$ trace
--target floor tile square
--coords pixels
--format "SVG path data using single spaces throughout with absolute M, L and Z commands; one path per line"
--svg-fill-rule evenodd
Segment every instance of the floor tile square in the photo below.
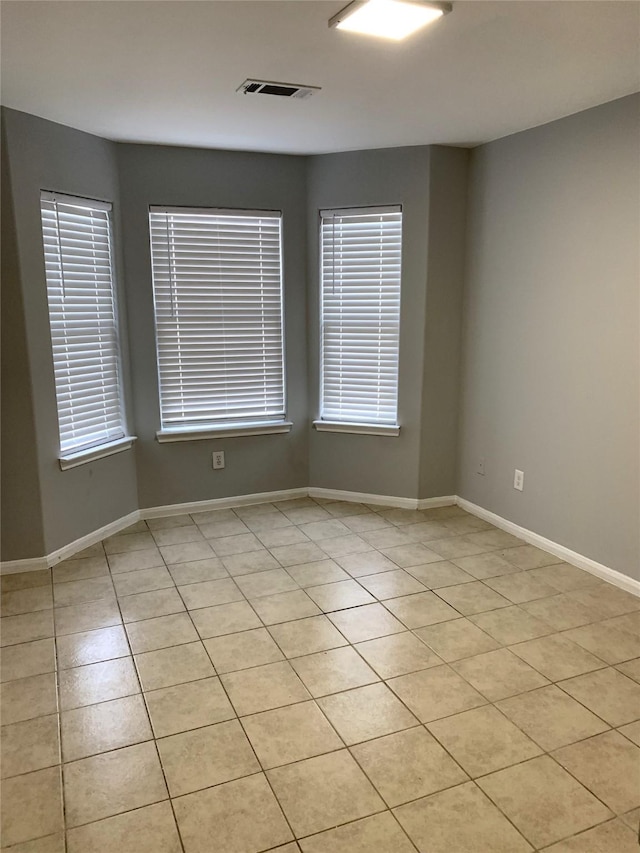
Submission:
M 119 607 L 115 599 L 108 599 L 80 605 L 75 605 L 54 609 L 55 628 L 57 636 L 78 632 L 82 632 L 121 624 L 122 620 Z
M 375 738 L 417 725 L 418 721 L 384 684 L 377 683 L 318 699 L 318 704 L 345 743 L 350 745 Z
M 359 577 L 358 582 L 373 595 L 380 600 L 395 598 L 425 591 L 426 587 L 410 574 L 403 570 L 397 570 Z
M 56 639 L 58 665 L 60 670 L 127 656 L 131 653 L 124 628 L 120 625 L 90 631 L 61 636 Z
M 64 765 L 65 802 L 67 826 L 73 827 L 166 799 L 168 795 L 155 745 L 151 743 L 143 743 L 69 763 Z
M 321 614 L 321 611 L 302 589 L 297 589 L 289 592 L 283 592 L 252 599 L 252 606 L 266 626 Z
M 410 574 L 418 580 L 428 589 L 437 589 L 442 587 L 456 585 L 474 581 L 473 576 L 467 573 L 452 563 L 447 561 L 442 561 L 423 565 L 413 566 L 407 570 Z
M 385 606 L 408 628 L 416 628 L 459 618 L 460 614 L 453 608 L 432 592 L 425 592 L 386 601 Z
M 609 664 L 614 664 L 640 657 L 640 638 L 628 632 L 623 631 L 605 623 L 600 622 L 573 629 L 563 634 L 564 637 L 586 649 Z
M 156 650 L 176 645 L 197 641 L 199 637 L 188 614 L 183 612 L 175 614 L 164 616 L 138 622 L 128 623 L 126 628 L 133 653 L 139 653 Z
M 300 841 L 302 853 L 371 853 L 374 849 L 376 853 L 415 853 L 415 849 L 402 830 L 389 812 L 384 812 L 306 838 Z
M 486 774 L 540 755 L 541 749 L 518 728 L 493 706 L 484 706 L 443 719 L 429 723 L 428 729 L 472 778 Z
M 2 784 L 2 801 L 0 807 L 1 823 L 0 836 L 2 840 L 3 848 L 43 836 L 59 832 L 64 829 L 63 818 L 62 791 L 59 767 L 52 767 L 4 780 Z
M 283 656 L 273 639 L 264 627 L 247 631 L 204 640 L 204 644 L 211 659 L 218 673 L 223 673 L 250 668 L 282 660 Z
M 322 615 L 271 626 L 269 631 L 286 657 L 291 658 L 310 654 L 347 645 L 347 641 L 326 616 Z
M 453 663 L 453 668 L 472 685 L 492 702 L 549 684 L 548 680 L 507 649 L 503 649 L 485 653 Z
M 384 803 L 349 753 L 345 750 L 311 758 L 268 771 L 267 776 L 296 836 L 308 835 L 384 810 Z
M 127 596 L 119 601 L 123 619 L 125 623 L 139 621 L 180 612 L 185 610 L 185 606 L 176 588 L 168 588 Z
M 413 541 L 425 544 L 429 547 L 431 542 L 452 536 L 452 532 L 444 523 L 433 520 L 428 520 L 407 525 L 402 528 L 405 533 L 411 537 Z
M 253 529 L 257 537 L 267 549 L 309 542 L 308 538 L 298 528 L 294 526 L 286 519 L 285 520 L 289 526 L 280 527 L 275 529 L 271 529 L 261 526 Z
M 545 750 L 549 751 L 605 731 L 608 727 L 602 720 L 554 685 L 550 685 L 498 702 L 497 707 L 523 731 Z
M 164 560 L 167 565 L 198 561 L 212 558 L 216 556 L 211 545 L 208 541 L 199 541 L 165 546 L 161 547 L 160 551 Z
M 371 550 L 371 546 L 362 538 L 355 534 L 351 534 L 347 535 L 318 540 L 319 547 L 330 557 L 334 559 L 357 553 L 362 553 Z
M 640 746 L 640 721 L 635 722 L 621 727 L 617 730 L 638 746 Z
M 387 682 L 389 686 L 416 716 L 422 722 L 428 722 L 486 704 L 485 698 L 447 666 L 440 666 L 391 679 Z
M 290 841 L 292 835 L 280 807 L 262 773 L 193 793 L 173 800 L 178 825 L 186 853 L 258 853 Z
M 47 638 L 54 636 L 54 630 L 53 609 L 2 618 L 2 628 L 0 632 L 0 647 L 4 647 Z
M 109 575 L 109 566 L 106 556 L 102 555 L 101 556 L 89 557 L 78 559 L 63 560 L 51 569 L 51 576 L 54 583 L 58 583 L 86 579 L 101 576 Z M 3 591 L 7 588 L 3 583 Z
M 351 752 L 389 806 L 393 807 L 409 801 L 464 782 L 468 778 L 466 774 L 428 732 L 421 726 L 382 737 L 353 747 Z
M 330 612 L 376 602 L 375 598 L 354 580 L 345 581 L 307 588 L 306 592 L 315 603 L 325 612 Z
M 263 546 L 253 533 L 242 534 L 229 536 L 208 540 L 211 547 L 218 557 L 225 557 L 233 555 L 262 550 Z
M 203 639 L 220 636 L 261 627 L 262 623 L 249 603 L 244 600 L 190 611 L 190 616 L 198 632 Z
M 111 577 L 107 575 L 88 579 L 67 582 L 54 585 L 53 590 L 55 607 L 59 607 L 77 604 L 82 604 L 101 599 L 114 599 L 114 589 Z
M 148 691 L 209 677 L 215 675 L 215 671 L 201 641 L 163 649 L 137 654 L 135 660 L 143 690 Z
M 281 568 L 278 562 L 267 550 L 261 550 L 232 555 L 223 558 L 222 562 L 225 568 L 231 576 L 235 577 L 267 571 Z
M 12 573 L 6 573 L 0 576 L 0 591 L 3 592 L 15 591 L 29 588 L 45 586 L 50 586 L 52 578 L 52 569 L 41 569 L 43 570 Z M 103 554 L 102 559 L 105 559 Z
M 339 567 L 337 563 L 332 560 L 325 560 L 317 562 L 288 567 L 287 572 L 296 582 L 302 588 L 311 587 L 333 583 L 350 579 L 349 574 Z
M 503 645 L 509 645 L 533 639 L 553 633 L 554 629 L 544 621 L 535 617 L 519 606 L 511 606 L 471 616 L 469 620 L 492 637 L 499 643 Z
M 175 797 L 236 779 L 260 771 L 260 766 L 238 720 L 232 720 L 206 727 L 180 733 L 158 740 L 157 744 L 171 797 Z
M 429 540 L 429 547 L 436 553 L 440 554 L 443 559 L 451 560 L 457 563 L 458 559 L 483 553 L 490 549 L 470 543 L 464 536 L 458 536 L 452 537 L 443 535 L 443 538 Z M 448 531 L 449 535 L 452 532 Z
M 1 777 L 6 778 L 46 768 L 60 763 L 60 748 L 57 714 L 46 716 L 2 726 L 0 730 L 0 746 L 2 754 L 2 761 L 0 765 Z
M 509 600 L 500 595 L 480 581 L 472 582 L 438 589 L 438 595 L 463 615 L 470 615 L 503 607 L 509 606 Z
M 132 552 L 138 550 L 143 550 L 151 548 L 155 546 L 154 540 L 150 532 L 134 532 L 129 529 L 120 533 L 107 538 L 103 540 L 104 549 L 107 555 Z
M 344 647 L 325 651 L 303 657 L 292 659 L 291 664 L 310 692 L 312 696 L 317 697 L 369 684 L 379 680 L 377 675 L 351 647 Z
M 249 528 L 238 518 L 228 520 L 204 522 L 199 524 L 199 529 L 202 535 L 208 539 L 218 539 L 230 536 L 250 533 Z M 170 543 L 160 543 L 164 545 Z
M 498 642 L 475 625 L 468 619 L 460 618 L 416 629 L 414 633 L 444 661 L 449 662 L 472 656 L 499 648 Z
M 595 586 L 571 591 L 567 593 L 572 598 L 595 612 L 596 618 L 605 619 L 640 610 L 640 598 L 615 586 L 604 582 Z
M 315 702 L 305 702 L 244 717 L 242 722 L 248 737 L 263 767 L 269 769 L 279 766 L 343 748 L 344 745 Z
M 367 641 L 357 644 L 356 649 L 382 679 L 390 678 L 441 664 L 441 659 L 435 654 L 419 639 L 411 633 L 405 632 Z
M 367 531 L 362 533 L 361 538 L 367 542 L 372 548 L 379 549 L 395 548 L 401 546 L 411 546 L 415 543 L 411 536 L 404 532 L 396 526 L 389 526 L 384 528 Z
M 456 554 L 450 558 L 453 563 L 478 580 L 483 580 L 494 577 L 503 576 L 518 572 L 518 570 L 513 564 L 506 560 L 497 552 L 481 553 L 477 553 L 473 545 L 470 546 L 472 550 L 468 555 Z
M 548 756 L 542 756 L 484 777 L 478 780 L 478 785 L 515 825 L 534 847 L 539 848 L 595 825 L 612 816 L 610 811 L 589 792 Z
M 585 673 L 605 666 L 604 662 L 568 639 L 563 635 L 555 634 L 511 646 L 511 651 L 552 681 L 556 681 Z
M 396 564 L 387 557 L 377 551 L 367 551 L 367 552 L 348 555 L 338 558 L 336 562 L 350 575 L 355 578 L 391 571 L 396 571 L 398 568 Z
M 516 536 L 494 528 L 476 533 L 472 533 L 467 536 L 468 540 L 475 544 L 486 546 L 492 549 L 503 549 L 522 545 L 522 542 Z
M 37 611 L 50 609 L 53 605 L 52 589 L 49 585 L 6 592 L 2 592 L 0 596 L 0 614 L 2 617 L 18 615 Z
M 636 658 L 635 660 L 627 661 L 617 665 L 616 669 L 630 678 L 639 683 L 640 683 L 640 658 Z
M 421 853 L 495 853 L 526 853 L 533 849 L 474 783 L 469 782 L 432 795 L 396 808 L 393 812 Z
M 191 542 L 202 541 L 204 537 L 202 528 L 199 528 L 195 525 L 185 525 L 157 530 L 152 533 L 154 540 L 158 546 L 165 546 Z M 203 529 L 207 526 L 203 524 Z M 239 526 L 242 523 L 238 522 Z
M 126 573 L 158 567 L 164 567 L 164 562 L 158 548 L 154 547 L 149 549 L 120 554 L 113 554 L 108 557 L 108 564 L 112 574 Z
M 38 717 L 57 713 L 56 677 L 54 672 L 13 681 L 3 684 L 0 696 L 0 719 L 4 725 L 31 719 Z
M 612 820 L 546 848 L 544 853 L 609 853 L 613 851 L 617 853 L 638 853 L 638 842 L 636 833 L 620 820 Z
M 561 688 L 612 726 L 619 726 L 640 719 L 640 685 L 616 670 L 608 668 L 572 678 L 560 683 Z
M 310 698 L 310 694 L 294 670 L 288 662 L 279 662 L 223 675 L 221 680 L 238 715 L 243 716 L 307 700 Z
M 534 578 L 527 572 L 519 572 L 512 574 L 484 579 L 485 584 L 515 604 L 552 596 L 558 591 L 553 587 Z
M 100 753 L 117 749 L 152 739 L 152 733 L 142 695 L 134 695 L 127 697 L 63 712 L 61 716 L 62 748 L 63 761 L 68 762 Z
M 380 604 L 371 604 L 367 605 L 330 613 L 329 618 L 333 623 L 352 644 L 404 631 L 406 627 L 400 622 Z
M 531 545 L 526 545 L 521 543 L 518 546 L 502 550 L 501 555 L 519 569 L 524 570 L 535 569 L 555 564 L 560 562 L 559 558 L 543 550 Z
M 240 576 L 235 579 L 236 583 L 243 593 L 249 600 L 263 596 L 268 596 L 283 592 L 299 589 L 298 585 L 284 569 L 277 569 Z
M 571 598 L 568 594 L 562 593 L 554 596 L 525 603 L 521 607 L 529 614 L 551 626 L 556 630 L 570 629 L 596 621 L 598 617 L 593 611 Z
M 244 596 L 232 578 L 221 579 L 180 586 L 178 590 L 188 609 L 192 610 L 243 600 Z
M 114 576 L 114 586 L 118 597 L 160 589 L 174 587 L 174 580 L 165 567 L 157 567 L 119 574 Z
M 616 731 L 609 731 L 556 750 L 552 755 L 559 763 L 612 810 L 618 814 L 640 807 L 640 749 Z
M 618 630 L 622 630 L 626 633 L 630 633 L 636 636 L 640 637 L 640 611 L 630 613 L 611 618 L 604 623 Z
M 176 585 L 183 586 L 190 584 L 228 578 L 228 573 L 221 560 L 215 556 L 211 558 L 169 565 L 168 569 Z
M 323 508 L 316 504 L 310 505 L 291 507 L 283 507 L 282 512 L 294 525 L 303 525 L 331 520 L 331 515 Z
M 335 518 L 330 520 L 325 520 L 312 522 L 301 525 L 299 529 L 312 541 L 316 541 L 335 537 L 339 536 L 350 535 L 351 531 L 340 521 Z
M 68 710 L 140 693 L 140 687 L 132 659 L 127 657 L 60 671 L 59 676 L 59 694 L 61 710 Z
M 145 697 L 155 736 L 158 738 L 232 719 L 235 714 L 218 677 L 211 677 L 148 692 Z
M 3 647 L 0 651 L 0 681 L 5 682 L 51 672 L 56 669 L 55 641 L 51 638 Z
M 382 553 L 399 566 L 403 568 L 427 564 L 433 562 L 441 561 L 443 557 L 421 543 L 413 543 L 406 545 L 400 545 L 388 548 L 381 548 Z
M 298 544 L 287 545 L 272 547 L 270 549 L 271 553 L 278 561 L 281 565 L 286 567 L 325 560 L 328 555 L 314 543 L 308 541 Z
M 182 849 L 179 838 L 172 809 L 168 802 L 161 802 L 70 830 L 67 836 L 68 853 L 181 853 Z

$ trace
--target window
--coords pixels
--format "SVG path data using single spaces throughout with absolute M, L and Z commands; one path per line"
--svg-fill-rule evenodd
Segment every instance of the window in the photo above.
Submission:
M 285 421 L 281 255 L 281 213 L 274 212 L 151 207 L 150 226 L 161 415 L 160 440 L 183 440 L 214 435 L 288 431 L 290 427 Z
M 398 435 L 397 408 L 402 223 L 401 207 L 373 207 L 361 209 L 321 211 L 321 357 L 320 420 L 314 424 L 319 430 Z
M 54 366 L 62 468 L 129 447 L 133 439 L 125 436 L 125 423 L 121 391 L 118 327 L 114 285 L 110 204 L 47 192 L 41 192 L 41 209 L 47 290 Z

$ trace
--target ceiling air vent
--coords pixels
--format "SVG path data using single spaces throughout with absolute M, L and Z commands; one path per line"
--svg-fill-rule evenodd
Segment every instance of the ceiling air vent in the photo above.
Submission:
M 249 79 L 242 83 L 236 91 L 245 94 L 257 94 L 300 99 L 306 99 L 312 96 L 314 93 L 319 92 L 321 87 L 311 86 L 307 86 L 269 81 L 264 81 Z

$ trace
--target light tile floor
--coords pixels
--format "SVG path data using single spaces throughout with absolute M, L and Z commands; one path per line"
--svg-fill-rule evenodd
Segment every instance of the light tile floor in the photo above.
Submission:
M 350 853 L 497 853 L 636 853 L 640 804 L 640 600 L 453 507 L 416 511 L 306 499 L 156 519 L 139 523 L 49 570 L 1 578 L 2 849 L 20 853 Z

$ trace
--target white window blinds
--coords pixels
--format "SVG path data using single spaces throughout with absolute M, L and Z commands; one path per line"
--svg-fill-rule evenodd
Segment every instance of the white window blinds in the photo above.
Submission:
M 397 419 L 398 356 L 399 346 L 402 215 L 400 206 L 352 210 L 321 211 L 321 420 L 357 424 L 396 425 Z
M 67 455 L 117 440 L 125 435 L 121 393 L 117 319 L 112 260 L 111 205 L 42 191 L 41 210 L 48 302 L 54 364 L 61 456 Z
M 281 256 L 281 218 L 280 213 L 151 207 L 150 228 L 162 429 L 200 429 L 232 423 L 256 423 L 283 420 L 285 414 Z

